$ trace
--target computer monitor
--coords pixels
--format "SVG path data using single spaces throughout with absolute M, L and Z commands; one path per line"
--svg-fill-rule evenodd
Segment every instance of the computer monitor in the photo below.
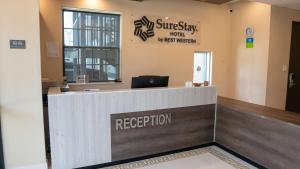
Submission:
M 149 76 L 145 76 L 133 77 L 132 79 L 132 83 L 131 88 L 144 88 L 161 87 L 168 87 L 169 76 L 153 76 L 147 75 Z

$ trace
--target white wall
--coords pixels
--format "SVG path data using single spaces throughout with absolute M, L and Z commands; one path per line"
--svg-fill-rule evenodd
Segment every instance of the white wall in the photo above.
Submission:
M 22 166 L 30 166 L 34 165 L 38 168 L 45 168 L 45 155 L 44 144 L 43 121 L 41 86 L 40 53 L 39 28 L 39 9 L 38 0 L 28 0 L 24 1 L 16 0 L 1 0 L 0 11 L 0 96 L 1 118 L 6 169 L 16 168 Z M 28 47 L 24 50 L 17 50 L 9 49 L 9 39 L 25 39 Z
M 287 87 L 288 83 L 288 69 L 290 56 L 291 37 L 292 31 L 292 21 L 300 21 L 300 11 L 290 9 L 281 7 L 272 6 L 271 13 L 271 20 L 270 39 L 269 58 L 268 75 L 267 92 L 266 101 L 266 105 L 272 107 L 284 110 L 286 103 Z M 283 72 L 283 66 L 285 65 L 287 66 L 287 70 Z
M 232 40 L 232 56 L 230 65 L 232 68 L 230 72 L 232 78 L 230 86 L 228 89 L 232 89 L 230 92 L 232 97 L 238 99 L 264 105 L 275 108 L 285 110 L 288 80 L 288 74 L 291 42 L 292 22 L 296 21 L 300 22 L 300 11 L 287 8 L 252 2 L 247 2 L 243 1 L 233 5 L 234 11 L 231 22 L 232 28 L 231 32 Z M 253 26 L 255 30 L 255 40 L 253 49 L 245 49 L 244 32 L 246 26 Z M 285 65 L 286 67 L 286 71 L 282 70 Z
M 230 85 L 227 89 L 231 92 L 231 97 L 240 100 L 262 105 L 265 105 L 266 90 L 267 84 L 268 53 L 269 51 L 270 23 L 271 6 L 270 5 L 254 2 L 241 1 L 232 5 L 233 11 L 231 19 L 231 56 L 229 65 L 231 69 L 230 74 Z M 250 49 L 246 49 L 246 40 L 245 29 L 250 26 L 253 27 L 255 32 L 254 37 L 254 48 Z

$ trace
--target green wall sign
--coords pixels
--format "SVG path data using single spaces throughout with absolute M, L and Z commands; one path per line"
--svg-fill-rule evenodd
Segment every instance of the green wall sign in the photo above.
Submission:
M 247 38 L 246 41 L 246 48 L 253 48 L 254 46 L 254 38 Z

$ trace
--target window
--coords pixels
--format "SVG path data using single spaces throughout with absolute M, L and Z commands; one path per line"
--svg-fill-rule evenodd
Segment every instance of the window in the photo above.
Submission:
M 98 13 L 77 11 L 63 10 L 63 32 L 64 42 L 63 49 L 64 55 L 63 59 L 64 67 L 64 76 L 66 76 L 68 82 L 76 82 L 76 77 L 80 75 L 87 75 L 90 82 L 100 82 L 113 81 L 119 79 L 120 73 L 120 15 L 103 13 Z
M 205 81 L 209 81 L 211 84 L 212 82 L 212 78 L 211 80 L 212 72 L 212 56 L 211 52 L 195 52 L 194 55 L 194 73 L 193 82 L 196 83 L 202 83 Z

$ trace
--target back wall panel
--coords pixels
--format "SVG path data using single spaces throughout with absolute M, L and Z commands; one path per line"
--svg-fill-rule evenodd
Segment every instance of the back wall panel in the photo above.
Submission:
M 62 25 L 61 10 L 63 7 L 87 9 L 92 9 L 98 11 L 108 11 L 121 13 L 122 18 L 121 41 L 121 75 L 123 83 L 104 85 L 73 86 L 73 89 L 78 90 L 84 88 L 99 88 L 103 89 L 120 88 L 129 88 L 131 83 L 131 77 L 139 75 L 170 75 L 170 86 L 183 86 L 185 81 L 191 81 L 193 77 L 193 55 L 194 51 L 213 51 L 213 83 L 218 86 L 219 94 L 226 96 L 227 75 L 223 75 L 228 72 L 227 64 L 230 53 L 230 33 L 230 16 L 226 5 L 217 5 L 192 1 L 172 0 L 172 4 L 167 0 L 138 2 L 114 0 L 101 0 L 95 2 L 84 0 L 40 0 L 41 40 L 42 68 L 42 77 L 54 80 L 62 80 L 63 71 L 61 49 L 59 58 L 48 58 L 46 52 L 46 42 L 57 41 L 62 45 Z M 133 16 L 145 16 L 143 15 L 169 17 L 187 20 L 200 21 L 200 45 L 165 45 L 146 43 L 135 43 L 131 41 L 133 37 L 133 31 L 132 20 Z

